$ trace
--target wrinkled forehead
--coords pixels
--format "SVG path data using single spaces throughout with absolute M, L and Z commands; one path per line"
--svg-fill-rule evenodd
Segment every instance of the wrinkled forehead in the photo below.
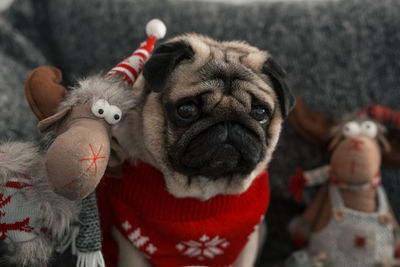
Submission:
M 270 57 L 269 53 L 252 46 L 243 41 L 235 41 L 219 42 L 208 37 L 194 34 L 187 35 L 177 38 L 188 43 L 189 43 L 193 50 L 194 51 L 196 63 L 202 65 L 213 59 L 219 61 L 229 63 L 237 62 L 255 71 L 260 70 L 267 58 Z M 172 39 L 171 41 L 176 41 L 176 39 Z
M 168 101 L 175 102 L 183 98 L 210 92 L 221 93 L 226 95 L 233 94 L 247 94 L 269 104 L 270 106 L 274 106 L 273 100 L 275 95 L 272 89 L 272 85 L 267 76 L 261 73 L 261 69 L 264 63 L 269 56 L 267 52 L 258 50 L 258 49 L 241 42 L 217 42 L 208 38 L 188 37 L 185 41 L 189 42 L 194 51 L 194 58 L 190 61 L 184 62 L 178 66 L 171 76 L 170 86 L 173 87 L 179 84 L 180 90 L 166 90 Z

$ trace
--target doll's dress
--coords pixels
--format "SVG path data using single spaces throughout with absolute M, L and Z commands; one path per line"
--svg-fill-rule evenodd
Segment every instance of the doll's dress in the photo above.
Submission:
M 332 214 L 331 219 L 327 226 L 321 230 L 311 235 L 310 240 L 310 251 L 326 253 L 326 266 L 341 267 L 362 267 L 377 266 L 377 264 L 394 257 L 394 237 L 392 225 L 389 220 L 381 220 L 389 214 L 387 197 L 382 186 L 376 188 L 378 204 L 378 208 L 376 212 L 369 213 L 355 210 L 345 207 L 338 188 L 334 183 L 329 184 L 329 193 L 332 209 Z

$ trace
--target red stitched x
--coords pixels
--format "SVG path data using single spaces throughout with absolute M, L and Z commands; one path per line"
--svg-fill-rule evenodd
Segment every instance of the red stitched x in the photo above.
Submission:
M 105 158 L 105 156 L 99 157 L 100 152 L 101 154 L 102 146 L 100 146 L 100 148 L 97 154 L 95 154 L 93 147 L 90 143 L 89 145 L 93 156 L 93 158 L 84 158 L 79 161 L 83 161 L 90 160 L 92 161 L 90 165 L 86 170 L 87 173 L 91 168 L 94 164 L 95 168 L 94 175 L 98 174 L 97 173 L 97 160 L 100 159 Z

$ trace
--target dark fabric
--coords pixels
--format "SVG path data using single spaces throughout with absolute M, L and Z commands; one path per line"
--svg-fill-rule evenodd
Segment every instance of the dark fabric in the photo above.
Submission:
M 310 107 L 320 109 L 335 118 L 346 112 L 374 103 L 400 109 L 400 49 L 400 0 L 343 0 L 247 2 L 243 4 L 232 4 L 207 1 L 158 0 L 17 0 L 14 4 L 0 15 L 0 135 L 2 139 L 13 138 L 29 139 L 38 135 L 35 126 L 36 122 L 25 101 L 23 93 L 24 79 L 33 67 L 44 64 L 54 64 L 63 71 L 69 84 L 73 83 L 74 78 L 110 68 L 131 53 L 145 37 L 144 26 L 150 18 L 159 17 L 167 24 L 167 37 L 190 31 L 209 35 L 217 39 L 243 39 L 263 49 L 269 50 L 276 60 L 287 72 L 287 82 L 295 94 L 302 96 Z M 269 235 L 258 266 L 269 266 L 282 260 L 294 249 L 286 229 L 289 218 L 303 210 L 305 203 L 295 204 L 288 194 L 286 188 L 290 174 L 299 166 L 308 169 L 319 166 L 329 159 L 328 153 L 302 139 L 290 125 L 286 124 L 274 158 L 269 167 L 272 199 L 268 215 Z M 400 175 L 399 170 L 382 170 L 383 182 L 396 215 L 400 218 L 400 188 L 398 180 Z M 305 196 L 310 198 L 311 192 Z
M 97 205 L 96 192 L 94 192 L 82 200 L 82 207 L 80 215 L 79 214 L 80 226 L 79 233 L 76 240 L 76 247 L 78 251 L 86 253 L 93 252 L 101 250 L 101 232 L 100 227 L 98 210 Z

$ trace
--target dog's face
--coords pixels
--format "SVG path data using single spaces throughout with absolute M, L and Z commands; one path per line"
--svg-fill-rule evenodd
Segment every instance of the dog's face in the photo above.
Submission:
M 177 197 L 193 197 L 207 199 L 217 194 L 229 194 L 240 193 L 247 189 L 251 182 L 266 166 L 277 143 L 283 121 L 294 103 L 294 99 L 283 80 L 284 73 L 266 51 L 261 51 L 242 42 L 218 42 L 203 36 L 193 35 L 185 35 L 170 40 L 156 49 L 144 67 L 143 76 L 137 82 L 134 89 L 140 97 L 139 106 L 129 114 L 130 118 L 128 125 L 124 125 L 116 135 L 123 147 L 127 148 L 127 152 L 155 166 L 163 172 L 168 190 Z

